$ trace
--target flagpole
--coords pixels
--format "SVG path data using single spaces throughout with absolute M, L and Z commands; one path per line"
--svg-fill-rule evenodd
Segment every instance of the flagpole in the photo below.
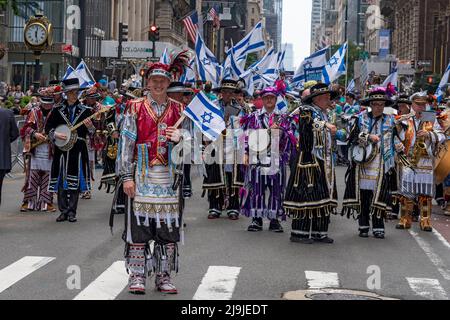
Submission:
M 346 57 L 346 69 L 345 88 L 345 94 L 347 94 L 348 78 L 348 73 L 349 67 L 348 63 L 349 59 L 349 49 L 348 38 L 348 21 L 349 23 L 348 16 L 348 0 L 346 2 L 345 21 L 345 40 L 347 44 Z
M 94 77 L 90 71 L 89 67 L 88 66 L 85 62 L 84 59 L 81 59 L 82 63 L 83 61 L 86 67 L 86 71 L 87 70 L 92 80 L 95 82 L 95 78 Z

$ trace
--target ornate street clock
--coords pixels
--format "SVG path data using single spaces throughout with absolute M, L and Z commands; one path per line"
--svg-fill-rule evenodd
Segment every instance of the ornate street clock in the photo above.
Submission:
M 28 49 L 34 52 L 40 52 L 44 51 L 53 44 L 52 25 L 46 17 L 42 15 L 37 15 L 30 18 L 30 20 L 26 24 L 24 28 L 24 42 Z
M 53 43 L 52 25 L 48 18 L 41 14 L 37 14 L 28 20 L 24 28 L 24 41 L 25 45 L 29 50 L 33 52 L 35 59 L 35 63 L 34 84 L 37 89 L 40 86 L 41 76 L 41 70 L 40 61 L 42 52 L 48 49 Z

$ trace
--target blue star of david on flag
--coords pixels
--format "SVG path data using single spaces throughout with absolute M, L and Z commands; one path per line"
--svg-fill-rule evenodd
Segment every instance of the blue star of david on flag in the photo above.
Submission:
M 329 67 L 333 67 L 333 65 L 337 65 L 338 64 L 338 60 L 337 58 L 333 56 L 329 61 L 329 64 L 328 62 Z
M 304 68 L 307 69 L 311 69 L 312 67 L 312 62 L 310 61 L 306 61 L 304 65 Z
M 201 119 L 202 117 L 204 125 L 206 123 L 210 124 L 213 119 L 213 117 L 212 113 L 208 113 L 206 112 L 202 115 Z
M 211 65 L 211 61 L 206 57 L 202 60 L 203 65 L 207 66 L 210 65 Z

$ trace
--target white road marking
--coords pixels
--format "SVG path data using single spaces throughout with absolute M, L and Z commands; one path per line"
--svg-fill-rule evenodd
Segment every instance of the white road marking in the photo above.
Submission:
M 114 263 L 94 281 L 74 298 L 74 300 L 114 300 L 124 289 L 128 283 L 128 275 L 125 268 L 125 261 L 118 261 Z
M 450 249 L 450 243 L 437 231 L 434 227 L 433 232 L 433 233 L 444 246 L 448 248 L 446 249 Z M 447 226 L 448 228 L 448 225 Z
M 409 230 L 409 232 L 413 237 L 428 257 L 432 263 L 436 266 L 438 270 L 441 274 L 446 280 L 450 281 L 450 271 L 442 260 L 439 255 L 436 254 L 430 245 L 415 232 L 411 230 Z
M 4 291 L 9 288 L 16 283 L 47 264 L 56 259 L 52 257 L 38 257 L 26 256 L 1 270 L 0 271 L 0 293 Z
M 237 267 L 215 266 L 210 266 L 195 294 L 192 300 L 231 300 L 241 268 Z
M 305 271 L 306 278 L 308 283 L 308 287 L 311 289 L 316 289 L 335 288 L 339 288 L 340 284 L 339 283 L 339 278 L 337 273 L 322 272 L 316 271 Z
M 411 289 L 418 295 L 431 300 L 448 300 L 448 298 L 445 291 L 442 287 L 437 279 L 415 278 L 406 278 Z

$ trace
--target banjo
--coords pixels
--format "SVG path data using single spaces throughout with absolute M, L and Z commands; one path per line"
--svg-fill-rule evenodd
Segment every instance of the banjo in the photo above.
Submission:
M 353 145 L 350 149 L 351 158 L 355 163 L 360 164 L 368 163 L 374 160 L 378 152 L 378 148 L 377 144 L 372 144 L 369 140 L 369 134 L 361 133 L 358 140 L 357 144 Z
M 110 106 L 109 108 L 104 107 L 99 111 L 86 119 L 82 122 L 74 126 L 64 125 L 59 126 L 55 129 L 55 133 L 66 135 L 66 139 L 62 139 L 56 138 L 55 141 L 55 145 L 61 150 L 65 152 L 70 151 L 74 146 L 78 138 L 77 129 L 84 125 L 84 121 L 91 120 L 95 118 L 99 115 L 110 111 L 111 110 Z

